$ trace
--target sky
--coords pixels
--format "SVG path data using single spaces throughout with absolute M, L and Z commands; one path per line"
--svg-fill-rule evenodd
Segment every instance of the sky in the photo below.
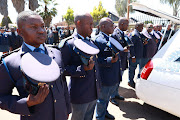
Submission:
M 58 11 L 57 12 L 57 16 L 53 18 L 52 23 L 56 23 L 62 21 L 62 16 L 65 15 L 69 6 L 74 10 L 74 14 L 82 13 L 87 12 L 92 12 L 94 7 L 96 6 L 97 7 L 99 3 L 100 0 L 57 0 L 55 1 L 59 4 L 56 7 Z M 160 0 L 137 0 L 138 2 L 139 3 L 147 6 L 153 9 L 159 10 L 163 11 L 172 15 L 172 8 L 167 5 L 160 3 Z M 101 0 L 102 2 L 103 8 L 104 8 L 108 11 L 110 11 L 114 13 L 117 13 L 115 9 L 115 0 Z M 13 23 L 16 23 L 16 19 L 18 14 L 14 8 L 12 4 L 11 0 L 8 0 L 8 6 L 9 16 Z M 130 14 L 130 17 L 136 16 L 140 13 L 136 12 L 134 14 Z M 0 13 L 0 20 L 1 20 L 3 16 Z M 24 8 L 27 9 L 27 7 Z

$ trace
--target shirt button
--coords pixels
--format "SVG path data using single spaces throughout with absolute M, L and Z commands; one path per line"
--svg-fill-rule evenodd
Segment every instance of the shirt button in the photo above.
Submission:
M 51 88 L 53 88 L 53 85 L 51 85 Z
M 27 115 L 30 116 L 32 115 Z
M 96 73 L 96 70 L 95 71 Z
M 56 99 L 55 98 L 54 103 L 56 103 Z

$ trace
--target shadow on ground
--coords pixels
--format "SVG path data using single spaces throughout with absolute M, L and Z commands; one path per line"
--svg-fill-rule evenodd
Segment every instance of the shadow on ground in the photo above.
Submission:
M 120 96 L 121 95 L 127 100 L 123 101 L 118 100 L 119 104 L 119 109 L 124 112 L 123 117 L 126 118 L 133 120 L 143 118 L 141 119 L 150 120 L 180 120 L 180 118 L 179 118 L 168 113 L 159 109 L 149 105 L 145 103 L 143 104 L 141 104 L 135 101 L 138 101 L 138 99 L 135 93 L 135 90 L 130 88 L 130 89 L 125 88 L 121 87 L 119 89 Z M 131 101 L 128 101 L 129 98 L 133 98 L 137 100 L 133 101 L 135 100 Z

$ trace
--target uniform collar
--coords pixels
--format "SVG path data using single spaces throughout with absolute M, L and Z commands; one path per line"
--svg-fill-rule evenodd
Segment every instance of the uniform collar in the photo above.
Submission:
M 82 39 L 84 39 L 84 37 L 77 33 L 78 36 Z
M 101 30 L 100 34 L 101 33 L 108 42 L 109 40 L 109 36 L 103 32 Z
M 35 47 L 28 44 L 24 42 L 25 45 L 32 51 L 34 51 Z M 40 44 L 39 48 L 43 50 L 44 52 L 45 50 L 45 49 L 43 45 L 44 44 Z

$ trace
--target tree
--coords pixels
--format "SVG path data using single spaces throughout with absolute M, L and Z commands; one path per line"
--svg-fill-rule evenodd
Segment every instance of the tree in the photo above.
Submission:
M 108 12 L 105 11 L 107 10 L 103 8 L 102 3 L 100 0 L 98 7 L 94 7 L 93 12 L 89 13 L 92 15 L 94 21 L 94 25 L 97 25 L 100 19 L 104 17 L 107 17 L 108 16 Z
M 129 0 L 116 0 L 115 7 L 118 14 L 120 16 L 124 17 L 127 12 L 127 1 Z M 136 2 L 136 0 L 130 0 L 130 2 Z M 134 12 L 131 7 L 130 10 L 131 13 Z
M 173 15 L 176 16 L 177 16 L 179 11 L 180 11 L 180 0 L 160 0 L 161 3 L 165 4 L 169 4 L 170 7 L 173 7 Z
M 57 14 L 57 9 L 54 7 L 59 4 L 55 3 L 55 0 L 41 0 L 40 8 L 36 11 L 41 15 L 42 19 L 43 18 L 45 25 L 45 26 L 49 27 L 53 17 L 55 17 Z
M 152 23 L 153 25 L 153 22 L 151 21 L 146 21 L 144 22 L 145 24 Z
M 1 24 L 1 26 L 5 26 L 10 23 L 12 23 L 12 22 L 9 17 L 9 15 L 7 18 L 3 17 Z M 6 21 L 6 19 L 7 19 L 7 20 Z
M 1 13 L 4 17 L 5 24 L 6 23 L 8 23 L 8 9 L 7 0 L 1 0 L 0 3 L 0 15 Z M 13 4 L 14 7 L 18 13 L 24 10 L 25 4 L 25 0 L 11 0 Z M 38 0 L 29 0 L 29 9 L 34 10 L 37 8 L 38 8 L 39 4 L 38 5 Z M 6 24 L 6 27 L 8 27 L 8 24 Z
M 74 13 L 73 8 L 72 10 L 69 6 L 66 14 L 66 15 L 63 16 L 63 17 L 67 23 L 68 25 L 68 29 L 69 27 L 69 25 L 73 23 L 74 21 Z

